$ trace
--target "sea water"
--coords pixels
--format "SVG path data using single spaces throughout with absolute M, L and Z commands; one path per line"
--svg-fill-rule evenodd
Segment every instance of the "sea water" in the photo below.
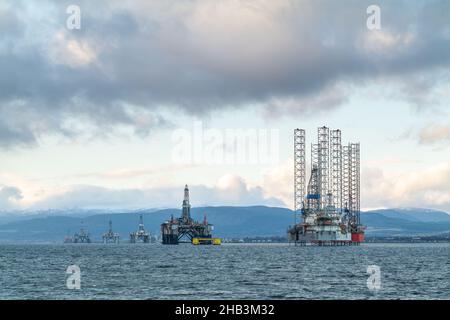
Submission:
M 450 243 L 438 244 L 366 244 L 356 247 L 298 247 L 286 244 L 225 244 L 221 246 L 194 246 L 187 244 L 175 246 L 165 246 L 158 244 L 107 244 L 13 245 L 0 245 L 0 299 L 450 299 Z M 68 266 L 79 266 L 79 289 L 74 289 L 69 278 L 74 275 L 66 273 Z M 370 266 L 377 266 L 379 285 L 373 280 Z

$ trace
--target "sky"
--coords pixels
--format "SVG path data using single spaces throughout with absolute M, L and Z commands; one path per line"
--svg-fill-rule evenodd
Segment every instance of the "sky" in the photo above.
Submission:
M 190 186 L 192 205 L 248 205 L 293 206 L 293 129 L 306 128 L 307 144 L 315 142 L 319 125 L 342 130 L 343 142 L 361 142 L 361 205 L 363 210 L 397 207 L 419 207 L 450 211 L 450 1 L 363 1 L 272 0 L 48 1 L 2 0 L 0 4 L 0 212 L 85 208 L 118 209 L 180 207 L 185 183 Z M 379 27 L 373 28 L 370 4 L 380 8 Z M 80 9 L 80 25 L 73 28 L 73 12 L 67 10 L 72 4 Z

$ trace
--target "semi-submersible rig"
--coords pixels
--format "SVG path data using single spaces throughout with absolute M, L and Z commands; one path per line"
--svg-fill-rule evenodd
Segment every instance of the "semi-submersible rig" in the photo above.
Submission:
M 135 243 L 139 242 L 146 243 L 150 243 L 152 239 L 150 233 L 145 230 L 143 219 L 143 215 L 141 214 L 140 213 L 139 220 L 138 230 L 134 232 L 130 233 L 130 243 Z
M 288 241 L 303 245 L 309 244 L 320 245 L 357 245 L 364 241 L 364 231 L 365 227 L 361 225 L 360 218 L 360 143 L 350 143 L 344 147 L 341 143 L 341 130 L 331 130 L 326 127 L 319 127 L 318 132 L 318 144 L 311 144 L 311 171 L 308 184 L 306 187 L 306 145 L 304 129 L 294 129 L 294 215 L 295 225 L 288 229 Z
M 171 244 L 175 245 L 185 240 L 184 242 L 190 242 L 195 245 L 204 244 L 221 245 L 221 239 L 212 237 L 213 225 L 208 223 L 205 215 L 204 222 L 198 222 L 192 219 L 190 214 L 189 189 L 186 184 L 184 191 L 184 197 L 182 205 L 182 216 L 178 218 L 171 217 L 171 220 L 167 221 L 161 225 L 162 241 L 163 244 Z
M 102 239 L 103 243 L 117 243 L 117 245 L 120 241 L 120 236 L 119 234 L 114 232 L 112 228 L 112 222 L 110 219 L 109 224 L 109 228 L 107 232 L 102 235 Z

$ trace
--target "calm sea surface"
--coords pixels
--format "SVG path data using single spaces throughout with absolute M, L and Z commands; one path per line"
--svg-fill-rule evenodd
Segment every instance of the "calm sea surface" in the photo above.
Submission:
M 190 245 L 164 246 L 156 244 L 132 245 L 69 244 L 65 245 L 0 245 L 0 299 L 450 299 L 450 244 L 366 244 L 359 247 L 297 247 L 283 244 L 257 245 L 194 246 Z M 66 267 L 76 264 L 81 268 L 81 290 L 69 290 L 66 286 Z M 367 288 L 368 265 L 379 265 L 381 273 L 381 289 L 372 291 Z

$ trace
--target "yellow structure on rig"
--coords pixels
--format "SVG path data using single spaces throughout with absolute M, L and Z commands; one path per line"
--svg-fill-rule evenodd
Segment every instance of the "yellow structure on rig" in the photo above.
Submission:
M 192 244 L 195 245 L 221 245 L 222 242 L 220 238 L 193 238 L 192 240 Z

